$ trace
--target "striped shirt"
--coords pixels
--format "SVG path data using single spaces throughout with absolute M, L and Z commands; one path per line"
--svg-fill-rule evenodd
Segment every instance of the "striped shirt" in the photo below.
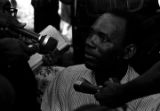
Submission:
M 75 66 L 71 66 L 65 69 L 57 75 L 53 81 L 51 81 L 51 82 L 46 90 L 42 99 L 42 102 L 41 107 L 42 111 L 72 111 L 82 105 L 87 104 L 100 104 L 96 100 L 93 95 L 92 95 L 74 91 L 73 85 L 74 83 L 82 78 L 84 78 L 93 84 L 97 85 L 96 84 L 96 83 L 93 72 L 85 67 L 84 65 L 77 65 Z M 128 106 L 124 109 L 120 107 L 115 110 L 122 111 L 155 111 L 160 110 L 159 105 L 160 107 L 160 94 L 157 94 L 149 96 L 134 100 L 126 104 Z M 125 76 L 122 78 L 121 83 L 122 84 L 126 83 L 139 76 L 134 70 L 134 69 L 129 66 Z

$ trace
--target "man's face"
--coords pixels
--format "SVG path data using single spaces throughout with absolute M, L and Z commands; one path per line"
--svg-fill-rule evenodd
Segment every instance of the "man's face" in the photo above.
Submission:
M 123 55 L 122 41 L 123 41 L 125 30 L 125 26 L 126 22 L 125 19 L 115 16 L 111 14 L 104 14 L 98 19 L 92 27 L 91 30 L 90 34 L 86 41 L 85 54 L 85 65 L 89 68 L 94 70 L 96 68 L 105 68 L 114 67 L 115 62 L 118 62 L 118 58 Z

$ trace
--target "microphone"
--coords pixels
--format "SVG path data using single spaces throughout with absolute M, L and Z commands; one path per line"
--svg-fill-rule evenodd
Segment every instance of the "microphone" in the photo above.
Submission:
M 42 47 L 39 48 L 40 50 L 43 49 L 48 46 L 49 48 L 46 49 L 50 49 L 50 52 L 49 50 L 48 54 L 42 55 L 42 53 L 38 54 L 38 53 L 35 54 L 30 57 L 29 64 L 32 69 L 32 70 L 36 70 L 37 68 L 43 64 L 43 65 L 47 66 L 54 65 L 63 55 L 70 47 L 70 44 L 56 28 L 51 25 L 49 25 L 39 33 L 41 34 L 39 35 L 48 35 L 46 36 L 41 36 L 41 37 L 39 42 L 43 44 L 43 40 L 46 44 L 45 39 L 47 36 L 51 36 L 49 37 L 54 39 L 53 40 L 52 42 L 51 39 L 48 40 L 51 40 L 47 42 L 48 43 L 44 48 Z M 59 43 L 57 45 L 56 47 L 52 46 L 52 45 L 55 40 Z M 51 50 L 52 48 L 55 50 Z
M 83 79 L 76 82 L 73 86 L 76 91 L 89 94 L 96 94 L 100 88 L 99 87 L 92 84 L 90 82 L 83 78 Z
M 58 41 L 52 37 L 51 37 L 47 35 L 41 35 L 29 30 L 23 28 L 15 27 L 8 27 L 10 28 L 16 32 L 18 32 L 20 34 L 24 35 L 24 36 L 36 41 L 39 43 L 39 52 L 45 54 L 49 52 L 54 50 L 56 47 L 58 43 Z

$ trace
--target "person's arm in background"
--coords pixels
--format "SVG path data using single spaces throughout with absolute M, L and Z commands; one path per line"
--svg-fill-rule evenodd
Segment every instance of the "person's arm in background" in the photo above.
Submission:
M 154 94 L 160 93 L 160 86 L 159 88 L 160 80 L 160 61 L 156 62 L 153 66 L 140 76 L 134 80 L 129 82 L 128 83 L 123 85 L 124 88 L 126 93 L 130 94 L 127 96 L 132 99 L 133 99 L 146 96 Z M 132 93 L 134 94 L 130 95 Z
M 148 96 L 154 94 L 160 93 L 160 86 L 159 88 L 160 80 L 160 61 L 159 61 L 156 63 L 148 70 L 143 74 L 137 78 L 125 84 L 121 85 L 118 83 L 110 82 L 106 82 L 106 87 L 102 88 L 97 94 L 95 94 L 96 99 L 103 105 L 106 105 L 108 107 L 118 107 L 128 102 L 141 97 Z

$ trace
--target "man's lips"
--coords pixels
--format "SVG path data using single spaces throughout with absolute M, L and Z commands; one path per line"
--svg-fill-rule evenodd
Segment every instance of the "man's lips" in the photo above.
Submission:
M 93 67 L 94 69 L 97 64 L 97 61 L 96 63 L 97 59 L 95 57 L 85 53 L 85 63 L 87 67 L 92 69 Z
M 85 50 L 85 59 L 93 61 L 97 61 L 97 56 L 98 58 L 97 53 L 95 50 L 94 50 L 86 47 Z
M 92 55 L 86 52 L 85 54 L 85 58 L 88 60 L 92 61 L 96 61 L 96 57 L 95 57 Z

